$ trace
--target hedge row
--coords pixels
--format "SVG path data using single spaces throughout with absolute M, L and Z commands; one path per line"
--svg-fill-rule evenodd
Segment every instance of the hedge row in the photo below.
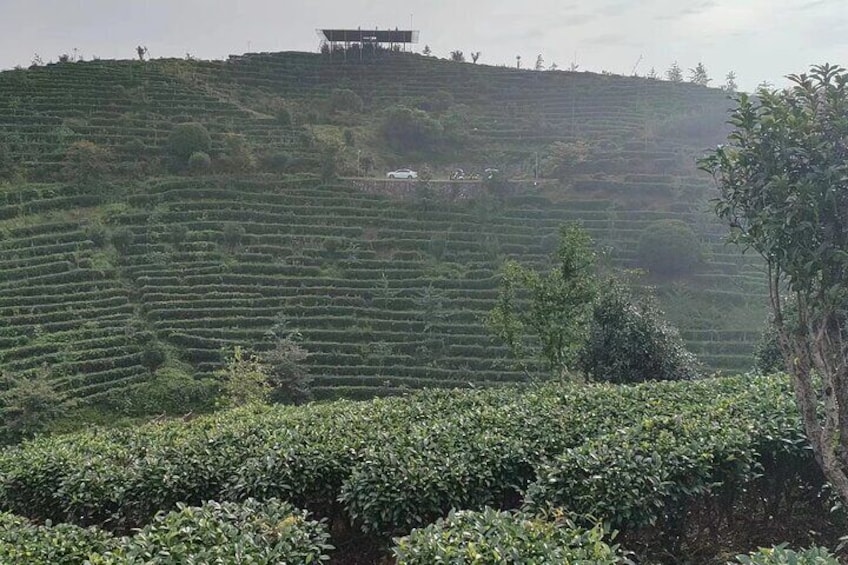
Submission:
M 23 563 L 34 565 L 178 565 L 190 563 L 249 563 L 259 565 L 275 565 L 281 563 L 318 563 L 329 559 L 329 535 L 324 524 L 311 519 L 307 512 L 296 509 L 287 503 L 274 500 L 262 501 L 248 500 L 241 504 L 209 502 L 197 507 L 181 505 L 174 511 L 158 513 L 151 522 L 132 536 L 119 538 L 96 528 L 82 528 L 68 524 L 37 526 L 12 514 L 0 513 L 0 560 L 4 563 Z
M 781 378 L 741 377 L 682 383 L 658 383 L 627 387 L 548 384 L 540 387 L 460 391 L 429 391 L 404 398 L 382 399 L 367 403 L 341 402 L 312 406 L 243 409 L 189 421 L 39 439 L 0 453 L 0 508 L 33 518 L 120 529 L 144 525 L 158 511 L 209 500 L 284 499 L 331 517 L 346 516 L 366 531 L 384 535 L 403 534 L 445 515 L 453 508 L 511 507 L 521 502 L 523 490 L 529 486 L 528 506 L 563 505 L 578 516 L 590 511 L 625 528 L 638 528 L 668 505 L 725 488 L 738 491 L 757 478 L 761 459 L 780 460 L 788 477 L 812 460 L 803 443 L 789 385 Z

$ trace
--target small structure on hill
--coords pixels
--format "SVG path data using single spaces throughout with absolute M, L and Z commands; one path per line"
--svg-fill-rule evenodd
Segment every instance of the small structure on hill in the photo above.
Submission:
M 379 51 L 406 51 L 408 45 L 418 43 L 419 31 L 415 30 L 401 30 L 397 28 L 393 30 L 367 29 L 358 28 L 356 29 L 324 29 L 316 30 L 321 40 L 321 52 L 331 56 L 337 53 L 341 54 L 346 60 L 349 55 L 358 55 L 361 61 L 363 53 L 370 52 L 373 56 Z

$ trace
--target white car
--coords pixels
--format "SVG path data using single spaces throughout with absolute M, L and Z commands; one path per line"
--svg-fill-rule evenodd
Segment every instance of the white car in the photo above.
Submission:
M 387 172 L 387 178 L 392 179 L 417 179 L 418 175 L 416 171 L 409 169 L 404 168 L 393 171 Z

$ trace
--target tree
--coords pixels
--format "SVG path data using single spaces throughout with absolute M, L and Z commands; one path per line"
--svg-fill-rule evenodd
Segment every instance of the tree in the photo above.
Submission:
M 329 101 L 331 113 L 336 113 L 342 111 L 356 113 L 362 112 L 364 105 L 362 98 L 355 92 L 349 89 L 340 89 L 336 88 L 331 92 Z
M 655 68 L 651 66 L 651 68 L 646 76 L 646 78 L 654 80 L 658 80 L 659 76 Z
M 723 90 L 730 93 L 735 93 L 738 89 L 736 81 L 736 76 L 735 72 L 731 71 L 726 74 L 725 80 L 725 84 L 720 88 Z
M 271 389 L 269 397 L 271 401 L 281 403 L 303 403 L 311 398 L 310 386 L 312 379 L 304 365 L 309 355 L 308 351 L 300 345 L 302 338 L 298 331 L 293 331 L 276 341 L 272 349 L 262 354 L 261 359 L 263 363 L 267 368 L 269 382 Z
M 9 145 L 0 140 L 0 181 L 10 180 L 14 177 L 15 169 L 14 160 Z
M 572 142 L 554 142 L 546 148 L 541 160 L 541 176 L 548 178 L 554 178 L 562 180 L 567 180 L 574 170 L 575 166 L 583 162 L 588 158 L 589 152 L 589 147 L 584 141 L 576 141 Z
M 425 46 L 422 53 L 425 56 L 429 57 L 433 54 L 429 45 L 425 45 Z
M 500 290 L 496 305 L 489 314 L 488 325 L 518 359 L 524 358 L 530 349 L 528 334 L 538 343 L 538 353 L 552 372 L 567 371 L 576 359 L 581 345 L 584 340 L 597 290 L 594 277 L 595 257 L 591 240 L 584 230 L 576 224 L 570 224 L 561 228 L 559 248 L 555 254 L 555 267 L 546 274 L 524 267 L 514 261 L 508 261 L 502 270 Z
M 552 62 L 550 66 L 548 68 L 549 71 L 555 71 L 559 68 L 556 62 Z
M 700 161 L 700 167 L 712 174 L 720 192 L 714 211 L 729 226 L 732 240 L 759 253 L 766 261 L 771 311 L 786 371 L 790 374 L 806 434 L 819 465 L 844 505 L 848 505 L 848 304 L 848 231 L 845 226 L 848 203 L 848 181 L 845 142 L 848 134 L 848 74 L 842 68 L 825 64 L 812 67 L 808 74 L 789 75 L 793 87 L 779 91 L 760 90 L 755 98 L 740 93 L 730 119 L 733 128 L 726 145 L 718 147 Z M 785 294 L 790 295 L 797 310 L 797 324 L 787 316 Z
M 188 163 L 189 171 L 195 174 L 202 174 L 208 172 L 211 167 L 211 158 L 207 153 L 198 151 L 193 153 L 189 158 Z
M 40 432 L 61 413 L 62 396 L 54 390 L 53 386 L 49 383 L 46 370 L 40 370 L 32 378 L 13 378 L 6 375 L 2 375 L 3 385 L 0 394 L 0 414 L 2 418 L 3 430 L 1 436 L 6 443 L 16 442 Z
M 540 71 L 544 70 L 544 60 L 542 56 L 542 54 L 538 54 L 534 68 L 536 71 Z
M 672 82 L 676 82 L 678 83 L 683 81 L 683 74 L 679 65 L 676 60 L 672 65 L 666 72 L 666 79 Z
M 521 55 L 516 55 L 516 68 L 520 69 L 521 67 Z
M 695 267 L 701 262 L 702 256 L 701 244 L 693 230 L 684 222 L 680 220 L 658 220 L 648 225 L 640 236 L 637 252 L 637 257 L 640 265 L 654 274 L 666 277 L 672 277 L 690 274 Z
M 241 346 L 236 346 L 233 351 L 226 359 L 226 367 L 216 372 L 216 377 L 219 381 L 222 400 L 225 405 L 232 407 L 255 403 L 266 403 L 269 399 L 271 388 L 268 375 L 268 368 L 257 355 L 245 350 Z
M 138 45 L 136 48 L 136 52 L 138 57 L 140 61 L 144 61 L 149 52 L 147 47 L 145 46 Z
M 232 133 L 229 133 L 224 136 L 224 150 L 219 159 L 222 169 L 227 172 L 232 173 L 246 173 L 252 171 L 256 165 L 256 160 L 251 147 L 244 135 Z
M 651 380 L 676 380 L 691 379 L 699 376 L 695 356 L 687 350 L 677 330 L 667 322 L 651 296 L 643 296 L 636 298 L 623 282 L 609 277 L 599 288 L 599 294 L 593 305 L 592 317 L 586 341 L 579 353 L 577 365 L 584 374 L 593 380 L 617 383 L 633 383 Z
M 450 59 L 455 62 L 465 62 L 465 57 L 462 51 L 460 50 L 450 51 Z
M 475 52 L 471 52 L 471 55 L 472 61 L 475 65 L 478 61 L 481 55 L 481 51 L 477 51 Z
M 86 184 L 100 181 L 110 170 L 110 155 L 109 151 L 92 142 L 83 140 L 75 142 L 66 150 L 64 157 L 64 170 L 66 178 L 80 184 Z
M 211 136 L 205 127 L 199 123 L 183 123 L 175 127 L 169 135 L 167 143 L 168 153 L 178 159 L 183 166 L 190 156 L 196 152 L 203 152 L 208 153 L 211 147 Z
M 689 79 L 692 83 L 703 86 L 708 86 L 712 79 L 709 77 L 706 69 L 702 62 L 699 62 L 696 67 L 689 70 L 690 74 Z
M 431 117 L 427 112 L 402 106 L 395 106 L 387 110 L 380 129 L 383 138 L 391 146 L 400 152 L 406 152 L 418 150 L 430 150 L 436 147 L 443 135 L 444 129 L 441 122 Z

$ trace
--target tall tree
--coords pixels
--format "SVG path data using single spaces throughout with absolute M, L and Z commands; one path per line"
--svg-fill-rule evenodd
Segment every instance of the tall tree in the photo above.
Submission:
M 646 78 L 652 79 L 655 80 L 659 78 L 659 76 L 655 68 L 651 66 L 651 68 L 646 76 Z
M 516 68 L 520 69 L 521 67 L 521 55 L 516 55 Z
M 737 77 L 734 71 L 727 72 L 725 79 L 725 84 L 720 88 L 723 90 L 730 93 L 734 93 L 738 90 L 738 86 L 736 82 Z
M 665 72 L 666 79 L 672 82 L 678 82 L 678 83 L 683 81 L 683 75 L 682 70 L 676 60 L 669 69 Z
M 472 61 L 475 65 L 477 63 L 479 58 L 481 55 L 481 51 L 477 51 L 475 52 L 471 52 L 471 55 Z
M 425 45 L 425 46 L 423 50 L 423 55 L 428 57 L 432 55 L 432 53 L 431 49 L 429 45 Z
M 689 70 L 689 81 L 695 84 L 703 86 L 708 86 L 712 79 L 708 75 L 706 68 L 702 62 L 699 62 L 696 67 Z
M 779 91 L 763 89 L 754 98 L 740 93 L 730 123 L 734 126 L 726 145 L 720 146 L 699 162 L 701 167 L 713 175 L 720 192 L 715 211 L 730 227 L 731 238 L 744 247 L 755 250 L 766 260 L 771 311 L 786 371 L 790 373 L 807 437 L 819 464 L 844 505 L 848 505 L 848 284 L 848 150 L 848 73 L 838 66 L 813 66 L 808 74 L 791 75 L 792 88 Z M 786 295 L 791 295 L 794 315 L 787 316 Z
M 455 51 L 451 51 L 450 56 L 451 60 L 457 62 L 465 62 L 465 58 L 464 53 L 460 50 L 453 50 Z
M 542 54 L 538 54 L 534 68 L 536 71 L 540 71 L 544 70 L 544 60 L 542 56 Z

